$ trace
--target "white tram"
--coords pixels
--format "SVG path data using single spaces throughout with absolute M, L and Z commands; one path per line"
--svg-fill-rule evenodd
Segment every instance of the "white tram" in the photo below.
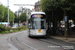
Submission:
M 28 35 L 29 37 L 34 36 L 45 36 L 46 34 L 46 14 L 43 12 L 31 12 L 31 15 L 29 25 L 29 34 Z

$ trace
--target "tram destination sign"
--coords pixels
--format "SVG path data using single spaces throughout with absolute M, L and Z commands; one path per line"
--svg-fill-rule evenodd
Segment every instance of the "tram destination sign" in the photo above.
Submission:
M 43 17 L 43 15 L 32 15 L 32 17 Z

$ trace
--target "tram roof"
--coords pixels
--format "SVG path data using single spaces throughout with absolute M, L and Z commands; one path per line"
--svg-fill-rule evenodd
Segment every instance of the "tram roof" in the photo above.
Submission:
M 45 12 L 31 12 L 31 15 L 36 14 L 45 14 Z

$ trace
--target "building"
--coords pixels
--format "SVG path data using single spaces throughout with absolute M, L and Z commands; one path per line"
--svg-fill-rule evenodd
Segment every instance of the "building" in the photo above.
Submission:
M 35 12 L 35 8 L 33 8 L 31 12 Z
M 40 11 L 38 12 L 42 11 L 41 6 L 41 0 L 35 3 L 35 11 Z
M 14 13 L 17 15 L 18 18 L 22 13 L 26 13 L 27 17 L 26 19 L 27 21 L 24 21 L 28 23 L 28 18 L 29 20 L 30 16 L 31 10 L 28 8 L 19 7 L 21 8 L 17 9 L 19 10 Z M 21 23 L 20 19 L 19 22 L 20 23 Z
M 23 13 L 25 12 L 28 17 L 31 11 L 30 9 L 21 7 L 18 9 L 19 10 L 14 13 L 18 16 L 19 16 Z

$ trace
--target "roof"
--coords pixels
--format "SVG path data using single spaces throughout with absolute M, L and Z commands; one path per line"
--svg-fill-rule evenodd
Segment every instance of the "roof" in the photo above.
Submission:
M 45 14 L 45 12 L 31 12 L 31 16 L 33 14 Z
M 39 1 L 34 4 L 37 5 L 41 4 L 41 1 Z

